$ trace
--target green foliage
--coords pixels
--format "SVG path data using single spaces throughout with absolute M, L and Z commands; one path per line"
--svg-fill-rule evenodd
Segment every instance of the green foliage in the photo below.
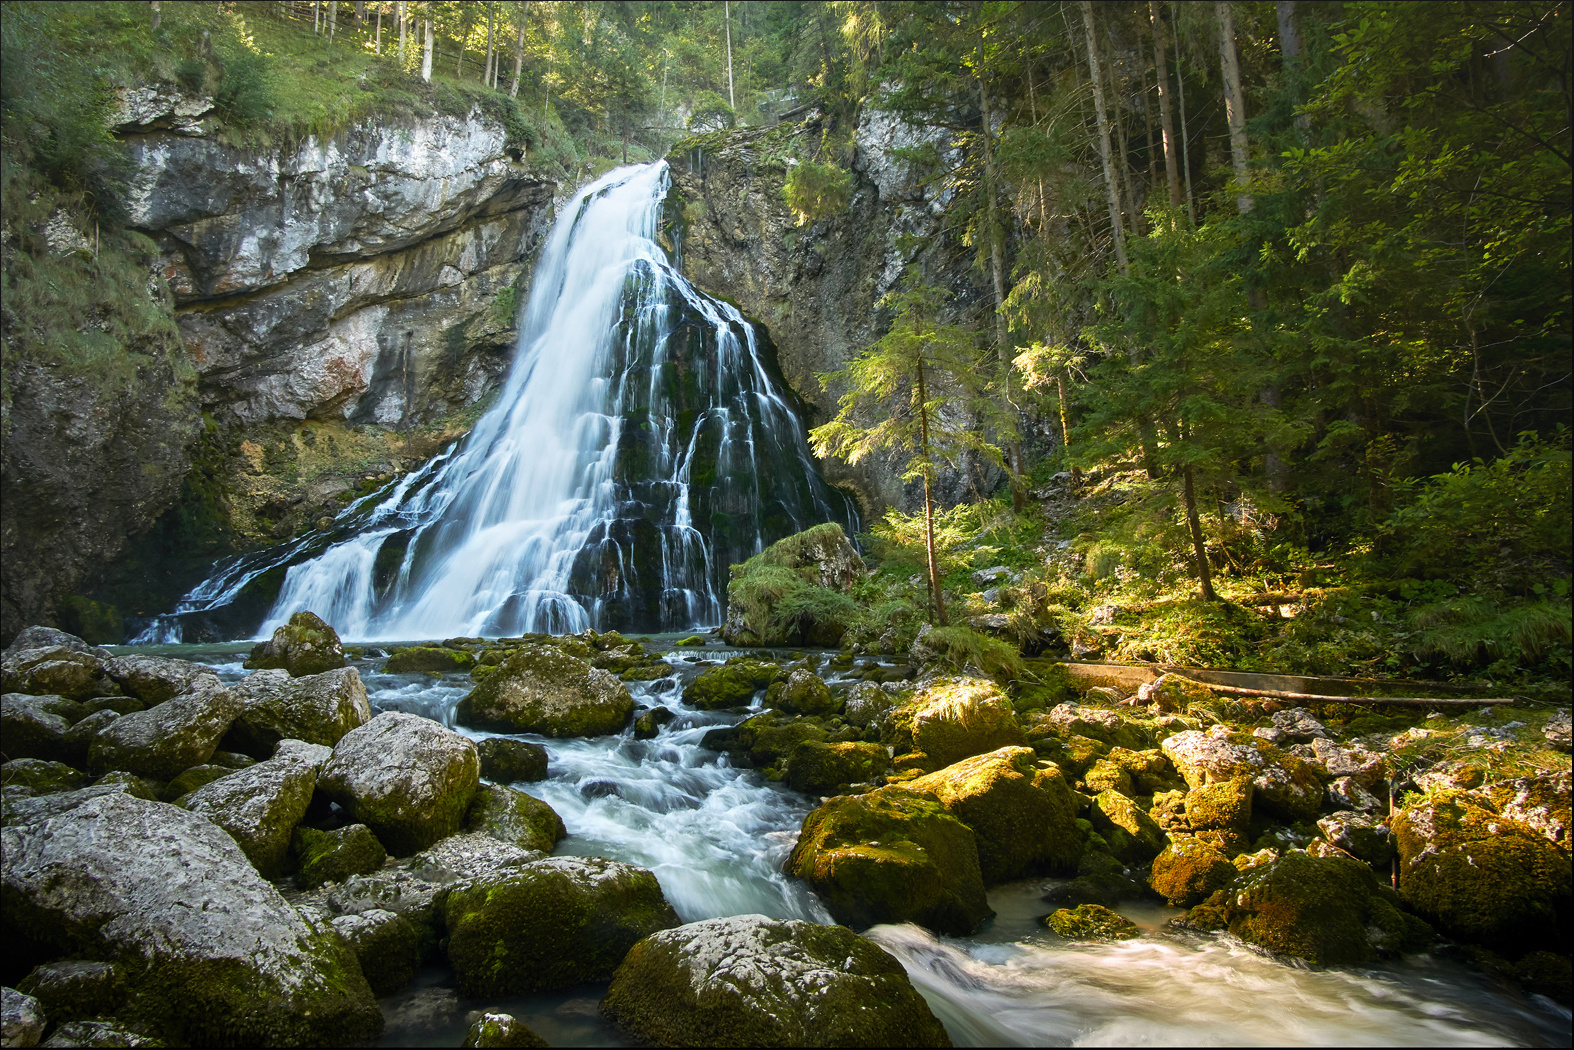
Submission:
M 971 664 L 993 677 L 1016 677 L 1022 673 L 1024 666 L 1021 655 L 1013 645 L 965 626 L 953 625 L 933 628 L 923 636 L 924 644 L 943 654 L 945 659 L 959 671 Z
M 737 122 L 734 110 L 720 95 L 710 91 L 702 91 L 695 95 L 687 125 L 690 130 L 697 133 L 706 133 L 735 127 Z
M 850 173 L 832 164 L 821 164 L 805 160 L 794 165 L 789 169 L 783 188 L 783 200 L 795 215 L 799 226 L 829 218 L 845 211 L 851 199 L 852 181 Z
M 225 59 L 220 84 L 214 96 L 215 108 L 229 121 L 240 126 L 251 126 L 263 123 L 272 110 L 273 102 L 271 62 L 267 56 L 244 48 L 236 48 Z

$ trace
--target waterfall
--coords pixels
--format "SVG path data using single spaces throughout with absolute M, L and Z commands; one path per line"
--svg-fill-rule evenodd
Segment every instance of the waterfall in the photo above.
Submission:
M 303 608 L 321 615 L 347 639 L 382 640 L 615 629 L 641 631 L 680 630 L 717 624 L 724 610 L 726 569 L 784 536 L 830 519 L 851 526 L 852 504 L 824 484 L 808 451 L 803 427 L 767 365 L 757 332 L 736 308 L 701 293 L 681 275 L 655 240 L 669 182 L 665 162 L 614 170 L 580 191 L 559 218 L 543 251 L 521 323 L 517 356 L 499 398 L 462 443 L 384 491 L 345 508 L 330 530 L 226 562 L 136 641 L 193 641 L 191 627 L 212 634 L 229 609 L 285 571 L 276 599 L 255 630 L 260 638 Z

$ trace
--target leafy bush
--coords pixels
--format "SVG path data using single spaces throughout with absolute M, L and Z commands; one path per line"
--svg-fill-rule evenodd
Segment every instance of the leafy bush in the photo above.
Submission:
M 706 133 L 731 128 L 736 125 L 736 114 L 732 107 L 718 95 L 709 91 L 701 91 L 696 95 L 688 122 L 689 129 L 699 133 Z
M 219 87 L 214 97 L 216 109 L 229 121 L 239 125 L 252 125 L 262 123 L 269 115 L 273 104 L 272 75 L 269 59 L 265 55 L 245 49 L 237 49 L 226 58 Z
M 804 160 L 789 169 L 783 188 L 783 199 L 795 215 L 800 226 L 838 214 L 848 208 L 852 193 L 852 179 L 849 173 L 832 164 L 820 164 Z
M 956 625 L 933 628 L 921 637 L 923 644 L 943 654 L 943 658 L 958 670 L 963 670 L 970 664 L 994 677 L 1015 677 L 1021 674 L 1024 666 L 1020 653 L 1008 643 L 981 633 L 965 626 Z

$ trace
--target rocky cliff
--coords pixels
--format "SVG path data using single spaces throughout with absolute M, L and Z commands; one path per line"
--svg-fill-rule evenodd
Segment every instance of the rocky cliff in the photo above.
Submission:
M 477 111 L 359 125 L 292 143 L 250 148 L 229 143 L 207 117 L 208 99 L 146 87 L 123 94 L 116 124 L 132 162 L 122 204 L 127 226 L 145 236 L 148 291 L 128 289 L 133 308 L 172 318 L 135 384 L 119 388 L 53 372 L 12 352 L 14 318 L 7 316 L 3 638 L 25 625 L 91 606 L 107 641 L 119 616 L 161 610 L 110 606 L 162 600 L 188 583 L 163 555 L 195 559 L 286 536 L 335 512 L 355 489 L 414 466 L 466 430 L 508 366 L 530 263 L 548 224 L 554 184 L 525 166 L 502 124 Z M 57 241 L 34 236 L 32 250 L 61 254 Z M 201 550 L 164 551 L 177 537 Z M 67 236 L 65 251 L 78 250 L 83 236 Z

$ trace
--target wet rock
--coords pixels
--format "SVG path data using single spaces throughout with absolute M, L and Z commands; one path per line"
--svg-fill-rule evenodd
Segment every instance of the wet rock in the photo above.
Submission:
M 346 733 L 365 724 L 372 716 L 363 681 L 355 667 L 344 667 L 319 673 L 294 675 L 279 669 L 258 670 L 230 688 L 244 705 L 228 740 L 234 749 L 258 757 L 270 755 L 279 741 L 288 738 L 333 748 Z
M 530 732 L 552 737 L 580 737 L 604 735 L 620 731 L 631 719 L 635 704 L 627 689 L 614 675 L 551 646 L 527 645 L 514 650 L 458 704 L 454 717 L 461 725 L 501 732 Z
M 1501 815 L 1534 828 L 1550 841 L 1566 852 L 1570 851 L 1571 805 L 1574 801 L 1574 778 L 1569 771 L 1495 782 L 1485 787 L 1485 792 Z
M 1175 835 L 1153 862 L 1150 884 L 1153 890 L 1178 907 L 1191 907 L 1201 903 L 1217 890 L 1226 885 L 1236 874 L 1236 869 L 1221 851 L 1193 836 Z
M 1390 822 L 1400 858 L 1400 891 L 1406 903 L 1451 936 L 1501 950 L 1535 948 L 1554 943 L 1569 919 L 1571 870 L 1569 857 L 1534 827 L 1498 814 L 1488 795 L 1454 789 L 1423 798 L 1398 812 Z
M 753 766 L 763 767 L 779 763 L 804 741 L 826 741 L 830 733 L 815 720 L 789 716 L 773 711 L 766 711 L 747 719 L 732 729 L 730 737 L 718 736 L 714 742 L 728 744 L 723 750 L 742 751 Z M 707 734 L 706 740 L 713 739 Z
M 329 831 L 298 827 L 293 832 L 291 847 L 297 863 L 296 883 L 303 889 L 310 890 L 327 883 L 342 882 L 352 876 L 370 874 L 380 869 L 386 860 L 386 850 L 365 824 L 353 824 Z
M 664 897 L 654 876 L 648 870 L 597 858 L 563 857 L 535 861 L 520 868 L 516 874 L 486 887 L 462 886 L 449 891 L 442 909 L 448 933 L 448 957 L 457 974 L 462 995 L 493 996 L 549 990 L 610 977 L 634 943 L 657 931 L 679 925 L 678 917 Z
M 125 1006 L 127 990 L 121 968 L 111 963 L 77 960 L 46 963 L 37 967 L 19 983 L 18 990 L 37 998 L 52 1022 L 112 1016 Z
M 1085 904 L 1097 904 L 1108 907 L 1121 901 L 1148 896 L 1147 887 L 1128 874 L 1129 869 L 1105 849 L 1098 847 L 1095 839 L 1084 851 L 1078 866 L 1076 878 L 1051 888 L 1042 899 L 1047 903 L 1073 908 Z
M 522 1022 L 507 1013 L 486 1012 L 469 1026 L 462 1046 L 466 1048 L 511 1047 L 523 1048 L 548 1047 L 548 1043 Z
M 476 657 L 471 653 L 461 649 L 423 646 L 402 649 L 392 653 L 382 670 L 387 674 L 428 672 L 449 673 L 467 672 L 476 666 Z
M 173 802 L 197 790 L 214 781 L 229 775 L 236 771 L 228 767 L 212 763 L 208 763 L 185 770 L 169 781 L 159 792 L 161 800 Z
M 0 992 L 0 1043 L 7 1047 L 30 1047 L 38 1045 L 46 1025 L 46 1017 L 39 1002 L 32 997 L 10 987 L 4 987 Z
M 402 915 L 382 909 L 369 909 L 365 911 L 335 916 L 330 923 L 354 953 L 374 994 L 380 997 L 394 994 L 408 985 L 432 944 L 431 931 Z
M 897 960 L 878 946 L 844 928 L 746 915 L 697 922 L 652 935 L 634 946 L 618 970 L 601 1006 L 602 1013 L 640 1041 L 666 1046 L 950 1046 L 948 1036 Z
M 1432 937 L 1426 924 L 1401 910 L 1395 892 L 1378 882 L 1367 865 L 1342 857 L 1313 857 L 1302 851 L 1289 851 L 1274 861 L 1250 867 L 1205 907 L 1217 910 L 1232 935 L 1269 950 L 1324 965 L 1351 965 L 1425 947 Z
M 1069 874 L 1075 871 L 1084 840 L 1076 824 L 1076 800 L 1061 771 L 1050 763 L 1040 763 L 1031 748 L 1006 747 L 970 758 L 906 783 L 909 790 L 934 794 L 951 815 L 973 830 L 977 846 L 980 872 L 987 885 L 1033 874 Z
M 1103 837 L 1113 855 L 1127 865 L 1139 866 L 1152 860 L 1166 847 L 1167 837 L 1157 823 L 1130 798 L 1118 791 L 1106 790 L 1096 796 L 1089 815 L 1094 831 Z
M 1082 941 L 1108 941 L 1132 939 L 1141 935 L 1136 924 L 1105 907 L 1095 904 L 1083 904 L 1073 909 L 1061 908 L 1045 918 L 1044 923 L 1057 934 L 1068 939 Z
M 1245 736 L 1188 730 L 1166 738 L 1160 747 L 1192 789 L 1241 777 L 1251 778 L 1254 790 L 1254 804 L 1273 816 L 1291 822 L 1315 818 L 1321 808 L 1325 787 L 1315 767 L 1303 759 Z
M 1385 868 L 1395 855 L 1395 847 L 1389 829 L 1381 819 L 1370 814 L 1352 811 L 1343 811 L 1318 819 L 1317 826 L 1329 843 L 1354 857 L 1375 867 Z
M 549 761 L 545 748 L 523 741 L 494 737 L 478 741 L 477 747 L 482 777 L 497 783 L 535 782 L 546 778 Z
M 202 787 L 180 801 L 184 808 L 208 819 L 229 833 L 265 879 L 278 879 L 285 871 L 292 833 L 308 809 L 321 769 L 334 753 L 328 748 L 295 740 L 283 740 L 273 758 L 241 771 L 233 772 Z
M 188 691 L 143 711 L 126 714 L 105 726 L 93 739 L 89 747 L 88 760 L 90 771 L 122 770 L 152 779 L 168 781 L 185 769 L 207 762 L 243 705 L 214 675 L 198 676 Z
M 810 715 L 821 715 L 834 713 L 842 707 L 842 702 L 832 694 L 828 686 L 819 676 L 804 668 L 793 670 L 782 684 L 780 694 L 772 699 L 773 704 L 790 713 Z
M 6 755 L 14 758 L 27 757 L 53 761 L 71 758 L 75 747 L 66 739 L 74 721 L 82 717 L 81 706 L 60 696 L 40 696 L 8 692 L 0 697 L 0 735 Z
M 981 679 L 957 679 L 937 682 L 916 694 L 913 699 L 891 718 L 893 732 L 888 743 L 900 744 L 910 737 L 911 750 L 927 754 L 938 769 L 968 757 L 1023 743 L 1023 734 L 1009 701 L 992 681 Z
M 48 647 L 8 651 L 0 667 L 0 683 L 5 691 L 35 695 L 58 695 L 69 700 L 82 701 L 103 696 L 119 695 L 121 690 L 105 669 L 104 660 L 94 652 L 66 646 Z
M 708 668 L 686 687 L 683 694 L 683 702 L 705 710 L 747 706 L 757 692 L 786 677 L 786 672 L 777 664 L 751 659 L 733 659 L 722 665 Z
M 77 790 L 87 785 L 87 776 L 76 769 L 62 763 L 29 758 L 9 760 L 0 766 L 0 785 L 28 787 L 35 796 Z
M 837 793 L 853 784 L 869 782 L 889 769 L 890 759 L 884 747 L 874 743 L 852 742 L 828 743 L 806 740 L 797 745 L 787 756 L 783 780 L 790 788 L 810 794 L 827 795 Z
M 334 629 L 313 612 L 298 612 L 291 616 L 290 621 L 276 629 L 271 640 L 255 644 L 244 666 L 249 669 L 282 669 L 296 677 L 321 673 L 346 666 L 342 643 Z
M 512 844 L 522 849 L 550 853 L 567 832 L 559 815 L 545 802 L 511 787 L 483 784 L 477 790 L 470 804 L 465 823 L 466 831 L 483 833 L 496 840 Z
M 106 662 L 105 669 L 125 693 L 140 699 L 147 705 L 155 705 L 188 691 L 200 675 L 213 675 L 213 668 L 172 657 L 134 656 L 114 657 Z
M 846 692 L 844 718 L 848 723 L 860 727 L 866 727 L 881 722 L 887 714 L 898 705 L 898 699 L 872 682 L 858 682 Z
M 409 856 L 458 831 L 479 783 L 479 760 L 473 742 L 429 719 L 398 712 L 386 712 L 343 736 L 318 778 L 317 789 L 343 808 L 353 821 L 367 824 L 387 849 L 396 856 Z
M 660 706 L 642 712 L 635 718 L 635 735 L 636 739 L 646 740 L 653 739 L 658 735 L 660 726 L 667 724 L 675 718 L 675 714 L 671 709 L 664 706 Z
M 886 922 L 914 922 L 943 934 L 968 935 L 994 913 L 986 901 L 975 835 L 934 796 L 888 786 L 863 795 L 833 797 L 805 818 L 799 839 L 786 864 L 787 873 L 807 882 L 820 896 L 839 923 L 858 929 Z
M 1 829 L 5 902 L 4 923 L 8 944 L 36 944 L 40 953 L 83 952 L 120 965 L 137 995 L 130 1020 L 154 1024 L 169 1039 L 192 1043 L 335 1044 L 371 1038 L 381 1029 L 381 1015 L 357 964 L 337 940 L 307 922 L 257 873 L 230 836 L 206 820 L 178 808 L 101 788 L 35 800 L 21 821 Z

